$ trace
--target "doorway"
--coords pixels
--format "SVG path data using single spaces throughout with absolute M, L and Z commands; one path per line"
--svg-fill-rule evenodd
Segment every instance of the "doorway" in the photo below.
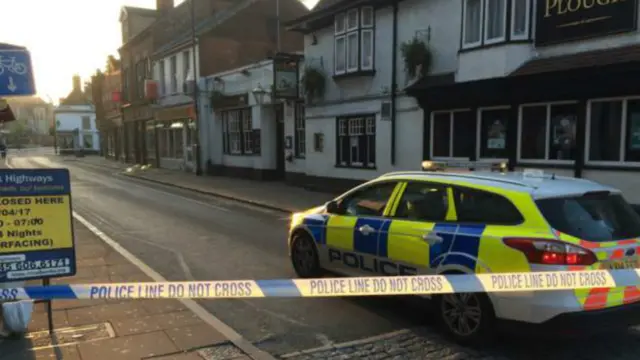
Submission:
M 285 177 L 286 168 L 285 170 L 285 151 L 284 136 L 285 132 L 284 123 L 284 108 L 283 104 L 279 104 L 275 106 L 276 136 L 276 144 L 275 148 L 276 164 L 275 175 L 274 173 L 275 180 L 283 180 Z

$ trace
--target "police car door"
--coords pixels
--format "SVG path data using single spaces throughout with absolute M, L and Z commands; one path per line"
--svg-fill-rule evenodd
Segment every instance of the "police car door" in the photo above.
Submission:
M 395 264 L 400 275 L 422 274 L 431 272 L 431 266 L 435 259 L 435 254 L 442 253 L 441 248 L 446 245 L 446 237 L 442 237 L 441 231 L 446 232 L 449 226 L 455 228 L 455 224 L 449 225 L 444 221 L 455 220 L 455 213 L 452 201 L 451 190 L 445 185 L 419 181 L 411 181 L 404 184 L 403 189 L 399 194 L 391 212 L 392 220 L 384 255 Z
M 371 275 L 380 273 L 379 250 L 382 245 L 386 246 L 387 231 L 390 224 L 390 219 L 387 215 L 393 202 L 393 198 L 400 186 L 398 181 L 390 181 L 386 182 L 378 182 L 358 189 L 352 193 L 348 194 L 338 202 L 339 210 L 337 214 L 331 214 L 327 222 L 325 251 L 320 251 L 321 261 L 324 268 L 347 274 L 360 275 L 364 274 Z

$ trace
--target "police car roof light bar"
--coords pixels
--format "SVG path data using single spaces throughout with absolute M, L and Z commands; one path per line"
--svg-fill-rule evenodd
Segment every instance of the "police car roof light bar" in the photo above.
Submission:
M 450 161 L 446 162 L 430 161 L 422 161 L 422 170 L 430 172 L 445 171 L 453 172 L 488 171 L 494 171 L 503 173 L 508 171 L 508 163 L 504 161 L 498 162 L 474 161 Z

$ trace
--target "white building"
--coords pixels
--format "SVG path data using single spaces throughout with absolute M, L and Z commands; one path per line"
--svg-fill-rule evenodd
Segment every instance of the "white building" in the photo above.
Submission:
M 473 0 L 337 1 L 321 0 L 312 13 L 290 24 L 290 29 L 306 33 L 305 64 L 323 73 L 325 92 L 307 105 L 304 127 L 306 139 L 324 137 L 323 151 L 317 151 L 312 141 L 307 141 L 306 158 L 287 165 L 287 171 L 297 174 L 298 182 L 336 183 L 335 178 L 361 180 L 395 169 L 417 169 L 422 159 L 508 160 L 511 168 L 538 167 L 560 174 L 588 178 L 621 188 L 632 202 L 640 203 L 640 194 L 632 191 L 640 166 L 640 95 L 635 79 L 640 73 L 640 36 L 637 29 L 638 0 L 570 3 L 542 1 L 522 0 Z M 423 66 L 424 75 L 408 81 L 403 52 L 414 38 L 413 50 L 427 49 L 432 57 L 429 66 Z M 287 135 L 294 135 L 294 121 L 287 124 Z M 394 81 L 398 91 L 392 92 Z
M 56 128 L 56 142 L 61 154 L 72 151 L 82 149 L 90 153 L 98 153 L 100 149 L 100 143 L 99 134 L 96 124 L 96 120 L 95 109 L 83 93 L 80 86 L 80 76 L 74 76 L 73 81 L 73 90 L 54 110 L 54 116 Z
M 210 173 L 266 180 L 284 180 L 286 159 L 291 160 L 293 155 L 287 145 L 284 135 L 284 116 L 293 110 L 296 104 L 273 100 L 274 60 L 266 60 L 261 62 L 207 77 L 202 85 L 207 89 L 201 93 L 201 122 L 202 158 Z
M 176 40 L 162 46 L 153 55 L 153 78 L 158 84 L 158 93 L 159 97 L 156 103 L 154 125 L 157 138 L 157 151 L 159 158 L 159 166 L 163 168 L 190 170 L 195 169 L 195 158 L 193 152 L 193 146 L 196 132 L 194 118 L 193 101 L 187 85 L 187 81 L 194 81 L 194 48 L 189 34 L 185 34 Z M 155 131 L 153 126 L 147 126 L 147 133 Z M 195 58 L 198 62 L 197 44 L 195 48 L 196 53 Z

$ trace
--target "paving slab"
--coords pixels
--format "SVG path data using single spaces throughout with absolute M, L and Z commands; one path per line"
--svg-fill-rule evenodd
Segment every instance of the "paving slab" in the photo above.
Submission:
M 79 344 L 78 347 L 82 359 L 99 360 L 138 360 L 149 357 L 177 353 L 179 350 L 163 331 L 114 338 L 97 342 Z
M 201 323 L 203 324 L 172 328 L 165 331 L 177 347 L 183 350 L 187 350 L 220 344 L 229 341 L 220 333 L 210 331 L 210 326 L 207 324 Z
M 66 310 L 68 321 L 70 325 L 81 325 L 94 323 L 104 321 L 113 321 L 117 319 L 138 318 L 148 315 L 144 308 L 135 302 L 123 302 L 125 303 L 111 304 L 106 304 L 88 307 Z
M 177 328 L 181 328 L 189 325 L 200 324 L 204 324 L 202 320 L 190 311 L 179 311 L 177 312 L 163 313 L 131 319 L 126 318 L 113 320 L 113 325 L 116 332 L 119 336 L 125 336 L 129 335 L 156 331 Z

